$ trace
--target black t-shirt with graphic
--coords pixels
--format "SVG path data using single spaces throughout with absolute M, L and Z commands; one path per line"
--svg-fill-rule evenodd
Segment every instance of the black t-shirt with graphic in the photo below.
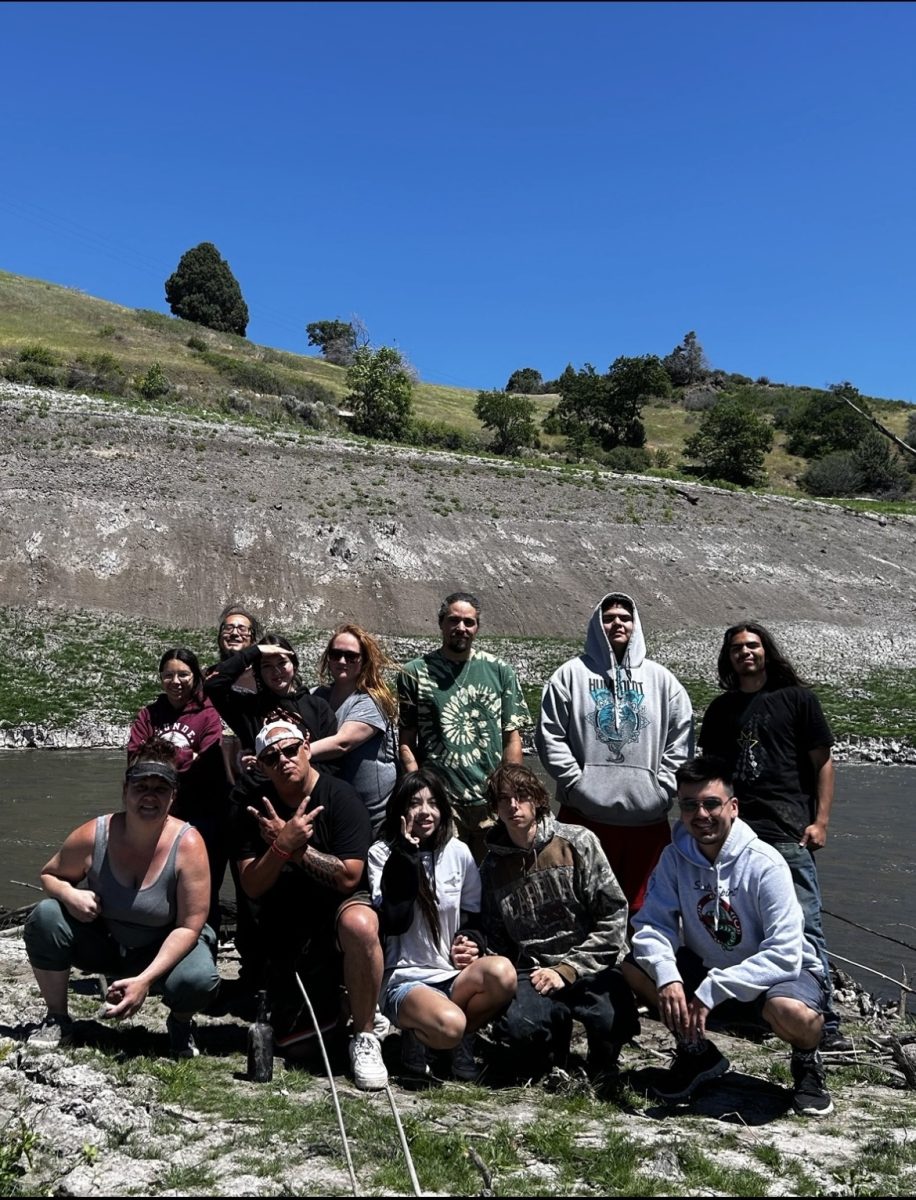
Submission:
M 751 693 L 729 690 L 713 700 L 705 714 L 699 738 L 703 753 L 724 758 L 733 769 L 740 816 L 767 843 L 798 841 L 816 814 L 816 772 L 808 754 L 813 748 L 832 745 L 835 740 L 816 696 L 807 688 L 794 686 Z

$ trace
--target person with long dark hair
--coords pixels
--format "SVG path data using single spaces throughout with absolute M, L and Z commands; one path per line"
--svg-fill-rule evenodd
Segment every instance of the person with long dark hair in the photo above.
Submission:
M 406 1073 L 423 1077 L 429 1074 L 428 1050 L 450 1050 L 452 1075 L 464 1080 L 476 1079 L 478 1073 L 473 1054 L 473 1034 L 511 1001 L 515 988 L 515 970 L 505 957 L 482 955 L 483 941 L 475 930 L 480 907 L 480 877 L 469 848 L 455 836 L 450 803 L 441 780 L 433 771 L 423 768 L 402 778 L 389 799 L 381 837 L 369 851 L 369 878 L 373 901 L 380 911 L 385 950 L 385 972 L 382 990 L 382 1012 L 401 1032 L 401 1059 Z
M 220 924 L 219 893 L 227 865 L 226 820 L 228 787 L 221 747 L 221 720 L 216 710 L 203 693 L 202 673 L 196 654 L 184 647 L 170 647 L 160 656 L 158 675 L 163 690 L 157 698 L 139 711 L 131 727 L 127 749 L 128 758 L 153 737 L 159 737 L 175 746 L 178 783 L 174 814 L 197 828 L 205 843 L 210 867 L 211 895 L 208 923 L 218 932 Z
M 787 861 L 805 922 L 805 935 L 819 952 L 830 1001 L 832 990 L 827 945 L 821 917 L 821 898 L 815 854 L 825 846 L 834 793 L 833 734 L 815 693 L 806 687 L 769 630 L 757 622 L 745 621 L 730 626 L 724 633 L 716 667 L 723 692 L 708 705 L 698 739 L 705 754 L 723 758 L 734 773 L 735 792 L 741 805 L 741 817 L 761 840 L 773 846 Z M 853 1044 L 840 1032 L 838 1015 L 829 1007 L 824 1025 L 824 1049 L 848 1049 Z

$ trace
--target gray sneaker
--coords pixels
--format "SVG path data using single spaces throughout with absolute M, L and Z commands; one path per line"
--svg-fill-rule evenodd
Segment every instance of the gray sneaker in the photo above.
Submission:
M 427 1047 L 421 1043 L 414 1032 L 408 1029 L 400 1030 L 401 1064 L 406 1074 L 423 1079 L 432 1073 L 429 1065 Z
M 39 1049 L 49 1049 L 64 1048 L 72 1045 L 73 1035 L 73 1021 L 67 1014 L 53 1014 L 49 1013 L 27 1038 L 27 1046 Z
M 190 1059 L 199 1056 L 200 1052 L 194 1040 L 193 1033 L 194 1027 L 191 1021 L 185 1022 L 177 1020 L 170 1012 L 166 1023 L 170 1044 L 170 1054 L 177 1059 Z

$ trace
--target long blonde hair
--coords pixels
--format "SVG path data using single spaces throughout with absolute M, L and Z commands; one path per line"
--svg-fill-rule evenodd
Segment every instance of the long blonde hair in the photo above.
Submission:
M 363 628 L 353 623 L 345 623 L 335 629 L 319 661 L 318 672 L 320 681 L 324 684 L 333 684 L 334 680 L 329 668 L 329 654 L 336 638 L 342 634 L 348 634 L 358 641 L 362 658 L 362 665 L 357 681 L 357 690 L 367 693 L 376 703 L 392 725 L 397 723 L 398 708 L 396 697 L 384 679 L 383 671 L 397 669 L 398 665 L 390 659 L 377 640 Z

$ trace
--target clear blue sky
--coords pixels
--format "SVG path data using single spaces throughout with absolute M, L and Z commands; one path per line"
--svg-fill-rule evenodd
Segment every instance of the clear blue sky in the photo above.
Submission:
M 603 371 L 618 354 L 666 353 L 694 328 L 714 366 L 816 387 L 848 378 L 865 393 L 916 401 L 916 146 L 916 6 L 908 3 L 662 3 L 2 4 L 3 109 L 0 267 L 129 305 L 167 310 L 162 285 L 184 251 L 203 240 L 215 242 L 243 287 L 254 341 L 305 353 L 308 321 L 359 314 L 376 344 L 397 344 L 427 380 L 475 388 L 503 387 L 512 369 L 530 364 L 547 377 L 589 361 Z

